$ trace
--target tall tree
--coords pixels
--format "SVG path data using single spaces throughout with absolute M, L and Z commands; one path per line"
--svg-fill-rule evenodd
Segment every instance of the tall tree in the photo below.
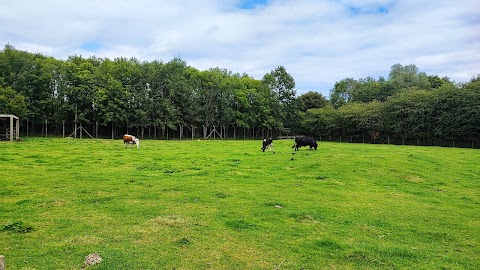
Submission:
M 301 95 L 296 99 L 297 105 L 300 111 L 305 112 L 309 109 L 317 108 L 321 108 L 325 107 L 328 103 L 324 96 L 318 92 L 310 91 L 306 93 Z
M 353 98 L 353 94 L 358 86 L 358 81 L 352 78 L 347 78 L 335 83 L 334 87 L 330 92 L 330 101 L 334 108 L 338 108 L 346 104 L 346 103 L 351 102 Z
M 66 73 L 65 75 L 67 83 L 65 91 L 64 97 L 68 104 L 68 108 L 70 119 L 74 119 L 76 117 L 77 122 L 85 124 L 93 122 L 95 118 L 94 111 L 95 85 L 96 85 L 95 74 L 95 69 L 99 64 L 99 60 L 94 58 L 85 59 L 80 56 L 70 56 L 66 63 Z
M 427 75 L 423 72 L 419 72 L 418 68 L 413 64 L 403 66 L 400 64 L 394 64 L 391 68 L 389 75 L 389 81 L 393 83 L 395 87 L 399 90 L 413 87 L 417 87 L 419 89 L 428 90 L 431 86 Z
M 94 103 L 96 115 L 96 119 L 101 125 L 106 126 L 111 125 L 112 130 L 116 127 L 126 127 L 128 120 L 128 95 L 123 87 L 121 82 L 117 80 L 113 77 L 114 72 L 113 72 L 115 63 L 109 59 L 105 59 L 100 65 L 95 73 L 96 83 Z
M 296 111 L 294 102 L 296 93 L 295 88 L 295 81 L 293 77 L 289 74 L 283 66 L 278 66 L 277 68 L 269 73 L 265 74 L 262 80 L 264 84 L 268 86 L 276 95 L 281 108 L 280 114 L 279 115 L 282 120 L 283 124 L 288 127 L 292 127 L 298 124 Z

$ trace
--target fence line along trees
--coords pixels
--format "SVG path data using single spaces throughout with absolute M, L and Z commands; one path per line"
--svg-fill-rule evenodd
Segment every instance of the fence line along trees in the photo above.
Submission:
M 365 138 L 391 138 L 407 142 L 415 139 L 419 145 L 422 140 L 466 140 L 476 144 L 480 138 L 480 76 L 464 83 L 454 83 L 448 78 L 424 74 L 413 64 L 404 66 L 399 64 L 392 65 L 388 78 L 346 78 L 338 81 L 331 90 L 328 100 L 320 94 L 313 91 L 297 96 L 294 79 L 283 66 L 279 66 L 259 79 L 220 68 L 197 70 L 178 57 L 166 62 L 158 61 L 142 62 L 134 58 L 118 58 L 111 60 L 107 58 L 72 56 L 64 60 L 18 50 L 8 44 L 0 52 L 0 110 L 10 109 L 22 119 L 22 131 L 39 134 L 48 132 L 58 135 L 74 130 L 76 125 L 82 125 L 97 137 L 117 138 L 126 131 L 140 137 L 163 138 L 206 138 L 210 133 L 223 137 L 246 138 L 274 135 L 287 127 L 295 133 L 325 138 L 330 136 L 352 141 Z
M 192 136 L 205 136 L 215 125 L 221 136 L 236 136 L 240 127 L 249 130 L 245 133 L 255 137 L 260 129 L 272 129 L 280 127 L 285 119 L 279 106 L 272 98 L 278 89 L 271 89 L 263 81 L 254 79 L 246 75 L 240 75 L 224 69 L 217 68 L 201 71 L 187 65 L 185 61 L 177 57 L 166 63 L 159 61 L 141 62 L 134 58 L 129 59 L 120 57 L 112 60 L 94 57 L 70 56 L 66 61 L 18 50 L 7 44 L 0 54 L 0 85 L 4 89 L 10 89 L 23 97 L 26 107 L 24 119 L 30 124 L 32 133 L 39 133 L 46 128 L 46 124 L 73 130 L 75 125 L 83 125 L 96 134 L 114 138 L 124 132 L 130 132 L 140 137 L 147 135 L 156 138 L 183 137 L 185 128 L 191 131 Z M 281 75 L 292 80 L 291 76 L 282 68 Z M 293 91 L 293 85 L 281 91 Z M 53 132 L 62 134 L 57 127 Z

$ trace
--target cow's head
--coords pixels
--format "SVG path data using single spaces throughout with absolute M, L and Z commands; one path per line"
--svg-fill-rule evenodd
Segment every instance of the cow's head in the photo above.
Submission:
M 140 146 L 140 140 L 139 139 L 135 137 L 134 141 L 138 149 Z

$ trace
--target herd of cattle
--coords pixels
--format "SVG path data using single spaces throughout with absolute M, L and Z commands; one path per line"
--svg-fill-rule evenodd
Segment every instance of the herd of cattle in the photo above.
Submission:
M 302 136 L 299 136 L 295 137 L 295 144 L 291 147 L 296 149 L 294 151 L 298 151 L 300 147 L 307 146 L 311 147 L 310 148 L 310 149 L 315 148 L 313 149 L 317 150 L 318 145 L 316 141 L 312 137 Z M 267 138 L 269 139 L 263 139 L 262 151 L 265 152 L 266 149 L 268 151 L 271 150 L 273 151 L 273 142 L 272 138 Z
M 296 149 L 294 151 L 298 151 L 300 147 L 307 146 L 311 147 L 310 148 L 310 149 L 315 148 L 313 149 L 317 150 L 318 145 L 316 141 L 312 137 L 304 136 L 299 136 L 295 137 L 295 144 L 291 147 Z M 140 146 L 140 140 L 136 137 L 132 135 L 126 134 L 124 136 L 123 134 L 124 147 L 128 146 L 133 147 L 135 144 L 138 149 Z M 273 142 L 272 138 L 264 138 L 263 141 L 262 147 L 262 151 L 265 152 L 265 150 L 269 151 L 273 151 Z

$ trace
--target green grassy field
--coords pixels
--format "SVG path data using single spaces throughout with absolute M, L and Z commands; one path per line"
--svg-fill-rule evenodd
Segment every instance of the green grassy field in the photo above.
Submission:
M 102 262 L 88 269 L 450 269 L 480 269 L 480 151 L 469 149 L 338 143 L 320 143 L 317 151 L 302 149 L 294 154 L 291 140 L 275 141 L 275 152 L 261 152 L 261 141 L 167 141 L 141 140 L 141 149 L 125 148 L 120 140 L 89 140 L 29 138 L 17 143 L 0 143 L 0 255 L 5 255 L 7 269 L 81 269 L 86 255 L 96 252 L 102 256 Z

